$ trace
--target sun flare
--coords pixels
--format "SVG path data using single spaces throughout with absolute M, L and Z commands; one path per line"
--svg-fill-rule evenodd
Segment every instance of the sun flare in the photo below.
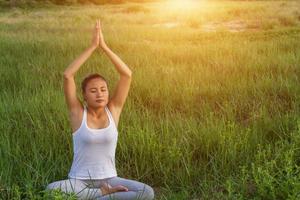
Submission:
M 170 8 L 182 10 L 186 10 L 190 9 L 194 7 L 196 3 L 198 3 L 201 1 L 191 0 L 168 0 L 167 3 Z

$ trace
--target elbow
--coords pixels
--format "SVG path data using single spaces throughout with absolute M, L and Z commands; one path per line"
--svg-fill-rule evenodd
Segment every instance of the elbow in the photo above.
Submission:
M 132 72 L 133 71 L 129 70 L 126 75 L 129 79 L 130 78 L 132 77 Z
M 66 79 L 72 78 L 75 77 L 71 74 L 67 72 L 64 72 L 63 74 L 63 78 Z
M 127 75 L 130 79 L 132 76 L 132 71 L 130 69 Z
M 121 76 L 123 77 L 127 77 L 125 78 L 131 79 L 132 75 L 132 71 L 130 70 L 125 73 L 122 73 Z

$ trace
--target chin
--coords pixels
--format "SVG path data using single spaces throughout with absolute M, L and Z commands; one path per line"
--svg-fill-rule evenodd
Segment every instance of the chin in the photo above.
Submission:
M 99 108 L 100 107 L 106 107 L 107 105 L 107 103 L 102 103 L 101 104 L 97 104 L 94 106 Z
M 89 104 L 88 107 L 98 108 L 102 108 L 103 106 L 103 108 L 108 104 L 101 104 L 97 103 L 95 104 Z

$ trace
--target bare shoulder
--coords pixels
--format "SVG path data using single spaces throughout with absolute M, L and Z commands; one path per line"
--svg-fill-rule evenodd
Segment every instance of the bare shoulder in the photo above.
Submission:
M 73 108 L 69 109 L 69 117 L 73 133 L 80 128 L 81 123 L 83 119 L 83 116 L 84 108 L 82 103 L 80 103 L 80 105 L 72 107 Z
M 114 105 L 112 101 L 110 101 L 107 106 L 111 113 L 113 118 L 116 125 L 117 128 L 118 126 L 118 124 L 120 116 L 122 109 Z

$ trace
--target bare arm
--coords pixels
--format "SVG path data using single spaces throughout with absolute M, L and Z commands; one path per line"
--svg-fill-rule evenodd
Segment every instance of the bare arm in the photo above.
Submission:
M 91 55 L 96 48 L 92 46 L 86 48 L 84 52 L 81 54 L 67 67 L 64 72 L 64 77 L 66 78 L 70 77 L 74 77 L 75 73 L 78 71 L 81 66 Z
M 120 75 L 119 79 L 111 99 L 110 98 L 109 105 L 108 105 L 114 116 L 115 117 L 116 125 L 118 125 L 120 115 L 123 107 L 127 98 L 131 83 L 131 79 L 132 73 L 131 71 L 123 61 L 107 47 L 103 49 L 104 51 L 109 57 L 115 66 Z
M 64 77 L 73 77 L 80 67 L 90 56 L 93 52 L 98 46 L 99 44 L 99 40 L 100 22 L 99 19 L 96 23 L 95 28 L 93 33 L 92 44 L 78 57 L 68 66 L 64 72 Z
M 116 69 L 122 78 L 122 76 L 128 77 L 131 77 L 132 72 L 128 67 L 114 52 L 105 44 L 102 48 L 105 53 L 110 59 L 115 66 Z
M 129 90 L 130 88 L 132 72 L 124 62 L 107 46 L 104 40 L 103 35 L 101 29 L 101 25 L 100 28 L 100 38 L 99 45 L 106 55 L 107 55 L 114 65 L 120 76 L 114 92 L 111 99 L 110 100 L 108 106 L 112 113 L 115 119 L 117 126 L 119 119 L 120 115 L 124 104 L 128 95 Z
M 64 77 L 64 90 L 65 98 L 68 108 L 70 112 L 71 119 L 72 121 L 72 116 L 76 115 L 83 109 L 81 104 L 78 98 L 77 98 L 75 81 L 74 80 L 75 73 L 78 71 L 81 66 L 90 56 L 97 47 L 99 44 L 99 26 L 100 22 L 98 21 L 97 20 L 93 34 L 92 44 L 87 48 L 86 48 L 84 52 L 75 59 L 65 70 L 63 75 Z
M 75 73 L 77 72 L 80 67 L 87 59 L 92 53 L 94 49 L 90 47 L 89 47 L 77 58 L 70 64 L 64 72 L 63 77 L 64 75 L 64 90 L 65 98 L 68 108 L 71 113 L 78 113 L 81 109 L 82 106 L 77 96 L 76 91 L 76 86 L 74 78 Z

